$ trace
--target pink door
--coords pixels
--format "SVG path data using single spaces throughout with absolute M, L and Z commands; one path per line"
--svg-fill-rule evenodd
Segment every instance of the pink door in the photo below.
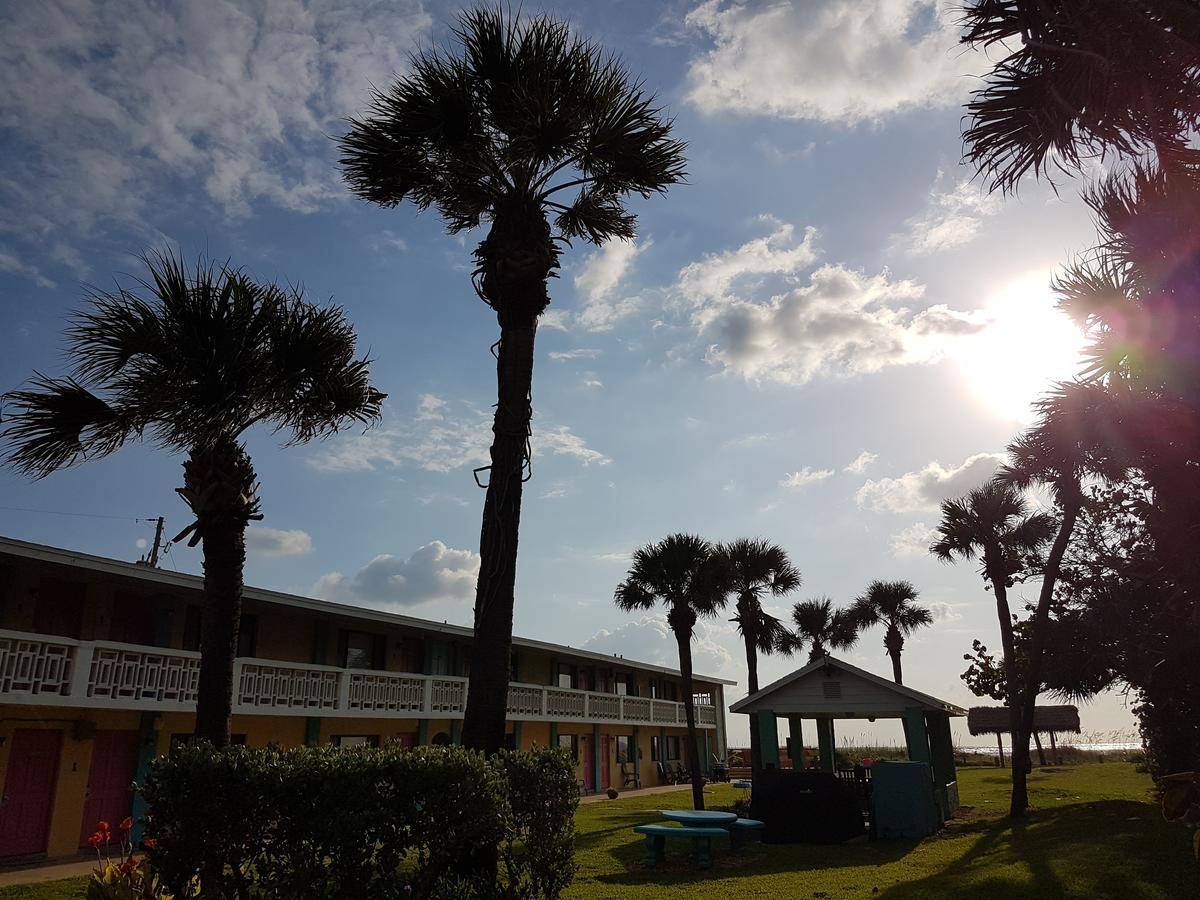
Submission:
M 595 762 L 591 736 L 582 734 L 579 738 L 579 751 L 582 757 L 584 787 L 585 791 L 595 791 Z
M 3 797 L 0 803 L 0 857 L 22 857 L 46 852 L 49 827 L 59 764 L 63 731 L 48 729 L 17 729 L 12 737 Z
M 98 730 L 95 735 L 81 825 L 80 846 L 86 846 L 88 838 L 96 831 L 97 822 L 103 820 L 109 822 L 115 835 L 119 823 L 132 812 L 132 784 L 135 772 L 138 743 L 138 731 Z
M 611 739 L 609 735 L 601 735 L 601 756 L 600 787 L 602 791 L 608 789 L 610 785 L 610 761 Z

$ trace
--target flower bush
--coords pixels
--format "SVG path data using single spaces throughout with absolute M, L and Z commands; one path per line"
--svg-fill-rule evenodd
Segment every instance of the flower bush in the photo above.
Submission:
M 154 763 L 143 791 L 152 811 L 146 828 L 154 847 L 148 853 L 164 884 L 183 895 L 198 878 L 204 897 L 505 898 L 556 898 L 573 877 L 574 813 L 578 800 L 571 760 L 564 751 L 504 752 L 490 759 L 460 747 L 252 749 L 232 746 L 218 752 L 202 743 Z
M 114 832 L 107 821 L 101 819 L 97 824 L 97 830 L 86 842 L 96 851 L 98 865 L 89 880 L 86 896 L 89 900 L 171 900 L 171 895 L 164 893 L 159 879 L 148 859 L 137 860 L 133 854 L 134 848 L 130 834 L 133 824 L 131 817 L 126 817 L 116 829 L 118 854 L 112 854 Z

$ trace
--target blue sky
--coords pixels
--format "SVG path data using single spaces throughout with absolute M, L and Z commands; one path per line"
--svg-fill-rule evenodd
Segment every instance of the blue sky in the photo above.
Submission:
M 1093 232 L 1074 186 L 1025 185 L 1018 198 L 987 197 L 959 164 L 961 104 L 987 61 L 958 49 L 949 5 L 918 0 L 817 0 L 789 3 L 618 2 L 546 5 L 622 56 L 673 113 L 679 137 L 689 142 L 689 183 L 633 207 L 641 219 L 636 243 L 569 249 L 539 336 L 535 376 L 534 467 L 523 514 L 515 628 L 520 634 L 672 664 L 674 650 L 659 617 L 620 614 L 610 600 L 634 547 L 680 529 L 719 540 L 761 534 L 787 547 L 805 577 L 797 598 L 825 594 L 847 603 L 874 578 L 911 578 L 937 615 L 937 624 L 909 642 L 905 682 L 967 706 L 973 701 L 957 679 L 973 636 L 998 645 L 994 605 L 970 566 L 944 567 L 923 551 L 940 502 L 988 476 L 1040 389 L 1071 372 L 1080 340 L 1054 311 L 1047 283 L 1056 266 L 1088 246 Z M 376 84 L 386 84 L 414 47 L 444 40 L 458 6 L 415 2 L 127 4 L 78 1 L 7 5 L 0 21 L 0 390 L 15 387 L 35 369 L 60 372 L 62 323 L 88 283 L 104 286 L 138 267 L 131 254 L 164 243 L 234 261 L 261 277 L 303 283 L 309 297 L 344 304 L 374 359 L 375 382 L 390 395 L 380 428 L 299 449 L 281 449 L 268 433 L 249 436 L 267 519 L 250 533 L 249 583 L 469 624 L 482 497 L 470 473 L 486 457 L 497 323 L 469 285 L 469 252 L 482 235 L 447 236 L 435 215 L 367 207 L 341 187 L 332 140 Z M 166 515 L 170 534 L 188 522 L 176 494 L 182 461 L 146 447 L 127 447 L 115 456 L 34 483 L 0 472 L 0 534 L 132 560 L 152 531 L 134 518 Z M 723 618 L 700 629 L 696 669 L 745 680 L 737 640 Z M 1122 698 L 1104 697 L 1082 711 L 1085 732 L 1132 728 Z M 880 634 L 867 633 L 849 659 L 886 675 Z M 199 572 L 199 553 L 178 546 L 165 565 Z M 765 661 L 764 681 L 785 673 L 787 661 Z M 893 739 L 882 724 L 862 736 Z

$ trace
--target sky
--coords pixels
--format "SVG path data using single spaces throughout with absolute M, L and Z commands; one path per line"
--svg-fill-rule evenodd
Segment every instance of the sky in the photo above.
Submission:
M 961 163 L 962 105 L 989 61 L 959 47 L 951 4 L 921 0 L 807 0 L 785 3 L 611 0 L 540 5 L 618 54 L 660 100 L 688 148 L 688 183 L 630 207 L 639 216 L 637 241 L 567 249 L 538 336 L 534 383 L 533 476 L 524 494 L 515 619 L 516 634 L 673 666 L 678 662 L 662 613 L 620 613 L 611 600 L 635 547 L 681 530 L 718 540 L 761 535 L 785 547 L 804 576 L 801 590 L 771 607 L 786 618 L 792 601 L 825 594 L 846 605 L 874 579 L 911 579 L 937 620 L 906 645 L 905 683 L 963 706 L 979 704 L 959 680 L 973 638 L 999 646 L 994 604 L 972 564 L 942 565 L 926 552 L 939 504 L 992 474 L 1040 391 L 1076 370 L 1081 338 L 1055 309 L 1049 279 L 1094 237 L 1075 183 L 1026 183 L 1016 197 L 989 196 Z M 434 212 L 368 207 L 341 185 L 333 140 L 378 87 L 405 73 L 411 50 L 445 44 L 459 6 L 410 0 L 270 0 L 189 4 L 49 0 L 0 6 L 0 391 L 16 388 L 35 371 L 63 373 L 61 330 L 89 284 L 107 289 L 140 271 L 134 254 L 160 246 L 234 262 L 260 278 L 302 285 L 309 299 L 344 305 L 388 400 L 380 427 L 286 450 L 268 431 L 248 435 L 266 518 L 248 531 L 248 584 L 470 625 L 483 497 L 470 471 L 486 460 L 495 377 L 491 354 L 498 324 L 470 287 L 470 252 L 484 234 L 448 235 Z M 129 560 L 144 554 L 154 516 L 166 516 L 168 537 L 188 524 L 179 457 L 138 445 L 34 483 L 0 470 L 0 534 Z M 745 682 L 741 645 L 724 615 L 697 628 L 696 671 Z M 1132 730 L 1125 697 L 1106 695 L 1081 709 L 1085 733 Z M 878 674 L 890 674 L 878 628 L 843 657 Z M 845 724 L 839 736 L 859 742 L 901 740 L 898 727 Z M 200 552 L 175 545 L 162 565 L 200 573 Z M 770 657 L 759 665 L 763 684 L 792 671 L 799 661 Z M 728 715 L 732 741 L 746 735 L 744 717 Z M 1036 597 L 1036 583 L 1018 588 L 1018 601 Z

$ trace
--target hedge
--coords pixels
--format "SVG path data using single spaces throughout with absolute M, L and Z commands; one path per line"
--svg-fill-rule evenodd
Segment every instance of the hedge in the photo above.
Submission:
M 154 762 L 142 791 L 150 807 L 147 830 L 150 860 L 166 887 L 178 896 L 191 896 L 199 882 L 204 897 L 325 898 L 556 898 L 574 875 L 574 812 L 579 799 L 570 756 L 557 749 L 501 753 L 492 758 L 458 747 L 252 749 L 235 746 L 218 751 L 203 743 Z

